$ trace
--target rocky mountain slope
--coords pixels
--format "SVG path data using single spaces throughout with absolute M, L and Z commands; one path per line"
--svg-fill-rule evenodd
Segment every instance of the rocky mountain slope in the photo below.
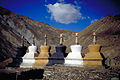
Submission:
M 31 42 L 32 44 L 32 37 L 34 34 L 35 38 L 35 42 L 39 49 L 40 45 L 43 45 L 44 41 L 44 35 L 47 34 L 48 36 L 48 45 L 52 46 L 53 47 L 59 43 L 59 35 L 62 31 L 64 34 L 65 41 L 64 43 L 67 47 L 67 52 L 70 52 L 70 45 L 75 44 L 75 39 L 74 32 L 72 31 L 57 29 L 45 23 L 33 20 L 28 17 L 16 14 L 8 10 L 1 7 L 0 8 L 0 61 L 2 61 L 10 57 L 15 57 L 16 53 L 17 47 L 21 45 L 22 39 L 21 37 L 24 36 L 25 38 L 25 44 L 26 46 L 30 45 Z M 94 30 L 96 30 L 97 38 L 97 43 L 101 45 L 102 46 L 101 51 L 101 52 L 104 56 L 106 60 L 106 64 L 111 66 L 120 65 L 120 45 L 119 47 L 120 39 L 120 15 L 114 16 L 112 16 L 110 15 L 103 18 L 92 24 L 80 32 L 79 33 L 79 38 L 78 36 L 79 42 L 79 44 L 83 46 L 82 52 L 84 56 L 88 52 L 88 48 L 87 48 L 89 44 L 92 44 L 92 37 L 93 39 L 92 32 Z M 72 36 L 74 37 L 71 37 Z
M 120 42 L 120 15 L 113 16 L 109 15 L 110 16 L 107 16 L 103 18 L 92 24 L 83 30 L 79 32 L 79 38 L 78 36 L 79 42 L 79 44 L 83 46 L 82 53 L 85 55 L 88 51 L 88 45 L 91 44 L 92 44 L 92 38 L 93 40 L 92 31 L 95 30 L 96 30 L 97 39 L 97 43 L 101 45 L 102 46 L 101 51 L 106 59 L 106 64 L 109 65 L 113 66 L 116 65 L 120 65 L 120 44 L 119 46 Z M 68 53 L 70 50 L 69 46 L 73 44 L 75 44 L 75 37 L 73 37 L 64 42 L 64 44 L 68 46 L 67 51 Z
M 22 38 L 20 37 L 24 36 L 25 40 L 25 45 L 27 46 L 31 43 L 32 43 L 33 39 L 32 41 L 33 34 L 35 38 L 35 43 L 38 47 L 39 49 L 40 45 L 43 45 L 44 41 L 44 35 L 47 34 L 48 38 L 48 45 L 52 46 L 53 48 L 54 46 L 59 44 L 59 34 L 63 32 L 64 33 L 63 35 L 65 38 L 65 40 L 71 37 L 69 36 L 71 35 L 75 32 L 66 30 L 58 29 L 57 29 L 45 23 L 30 19 L 29 17 L 24 16 L 16 14 L 8 10 L 1 7 L 0 8 L 0 61 L 3 61 L 5 59 L 16 55 L 16 51 L 18 46 L 20 46 L 22 42 Z

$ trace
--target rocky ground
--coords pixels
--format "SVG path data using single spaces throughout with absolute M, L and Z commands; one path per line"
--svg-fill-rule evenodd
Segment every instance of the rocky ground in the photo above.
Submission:
M 0 69 L 0 80 L 119 80 L 120 78 L 120 68 L 116 67 L 110 67 L 106 69 L 104 67 L 100 66 L 83 66 L 85 67 L 78 66 L 74 66 L 58 65 L 55 65 L 51 66 L 47 66 L 43 69 L 26 69 L 16 68 Z
M 72 67 L 68 66 L 59 65 L 55 65 L 53 66 L 49 66 L 45 67 L 44 72 L 43 76 L 44 74 L 44 76 L 42 80 L 119 80 L 120 74 L 120 70 L 119 68 L 115 68 L 114 66 L 114 68 L 110 68 L 106 69 L 103 67 L 92 67 L 94 66 L 86 67 L 80 67 L 70 66 Z
M 17 49 L 17 47 L 21 45 L 22 41 L 22 38 L 20 37 L 24 36 L 25 42 L 25 46 L 29 46 L 31 42 L 32 44 L 33 39 L 32 38 L 34 34 L 36 45 L 39 48 L 44 42 L 44 35 L 47 34 L 48 36 L 48 45 L 55 46 L 59 44 L 59 34 L 62 32 L 65 34 L 63 35 L 66 41 L 64 43 L 67 47 L 67 53 L 70 52 L 70 46 L 74 44 L 75 42 L 75 36 L 73 36 L 74 32 L 65 30 L 57 29 L 45 23 L 36 21 L 24 16 L 18 15 L 8 10 L 1 7 L 0 8 L 0 53 L 0 62 L 4 61 L 4 64 L 0 64 L 3 65 L 5 65 L 12 61 L 9 61 L 5 59 L 7 59 L 13 57 L 15 57 Z M 103 18 L 92 24 L 80 32 L 79 31 L 78 38 L 79 44 L 83 46 L 82 53 L 84 55 L 88 53 L 88 48 L 87 48 L 89 44 L 92 44 L 92 38 L 93 40 L 92 31 L 95 30 L 96 30 L 97 38 L 97 43 L 101 45 L 102 46 L 101 51 L 102 54 L 104 55 L 105 63 L 108 66 L 120 66 L 120 45 L 119 47 L 120 39 L 120 15 L 112 16 L 110 15 Z M 61 65 L 57 65 L 55 66 L 49 66 L 45 67 L 44 72 L 44 76 L 42 80 L 118 80 L 118 78 L 120 75 L 120 69 L 116 67 L 111 67 L 106 69 L 102 67 L 93 68 L 93 66 L 91 67 L 70 67 Z M 0 76 L 0 80 L 2 80 L 1 78 Z M 9 73 L 8 76 L 10 76 Z M 39 54 L 39 49 L 38 52 Z

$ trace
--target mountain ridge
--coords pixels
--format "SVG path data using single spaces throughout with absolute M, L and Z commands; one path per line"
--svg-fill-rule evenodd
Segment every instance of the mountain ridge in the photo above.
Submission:
M 53 49 L 54 47 L 55 46 L 59 44 L 59 37 L 60 33 L 64 33 L 63 35 L 65 38 L 65 40 L 69 38 L 70 36 L 68 35 L 73 35 L 74 31 L 65 30 L 59 29 L 54 28 L 54 27 L 49 25 L 49 24 L 34 20 L 33 20 L 30 18 L 25 16 L 19 15 L 8 10 L 4 8 L 0 7 L 0 35 L 1 35 L 0 39 L 1 43 L 0 46 L 1 52 L 0 52 L 3 56 L 1 57 L 0 55 L 0 61 L 1 61 L 9 57 L 15 56 L 16 54 L 17 47 L 21 45 L 22 43 L 22 36 L 24 36 L 25 42 L 25 46 L 29 46 L 33 41 L 33 36 L 34 34 L 35 43 L 37 44 L 34 44 L 38 47 L 38 51 L 39 51 L 39 47 L 44 44 L 44 35 L 47 34 L 48 38 L 48 45 L 52 46 Z M 7 54 L 11 56 L 4 55 Z M 7 47 L 5 46 L 3 45 L 7 45 Z
M 82 51 L 82 52 L 85 57 L 85 53 L 86 55 L 88 51 L 88 45 L 92 44 L 93 37 L 92 35 L 92 31 L 95 30 L 96 30 L 97 42 L 98 45 L 99 43 L 102 47 L 101 50 L 101 54 L 102 52 L 106 60 L 106 64 L 109 65 L 113 66 L 114 65 L 120 65 L 119 59 L 120 57 L 120 45 L 119 47 L 120 39 L 120 18 L 119 14 L 118 16 L 116 16 L 109 15 L 105 17 L 92 24 L 83 30 L 79 32 L 78 37 L 79 44 L 83 46 Z M 69 39 L 65 42 L 64 43 L 65 45 L 69 46 L 74 44 L 75 42 L 75 36 Z M 67 52 L 70 52 L 70 48 L 68 46 L 67 50 Z M 109 62 L 109 60 L 108 59 L 112 60 L 111 61 L 110 65 Z M 115 59 L 116 57 L 116 61 Z
M 15 57 L 16 53 L 17 47 L 21 45 L 22 41 L 22 36 L 26 37 L 25 38 L 25 45 L 28 46 L 32 43 L 33 39 L 32 41 L 33 34 L 35 37 L 35 44 L 39 49 L 40 45 L 43 45 L 44 41 L 44 35 L 47 34 L 48 36 L 48 45 L 52 46 L 53 48 L 57 45 L 59 44 L 59 35 L 60 33 L 64 33 L 63 36 L 65 40 L 63 44 L 67 46 L 67 53 L 70 52 L 70 46 L 74 44 L 75 44 L 75 32 L 73 31 L 58 29 L 53 27 L 46 23 L 40 22 L 32 19 L 28 17 L 19 15 L 8 10 L 0 7 L 0 51 L 1 49 L 0 56 L 0 61 L 2 61 L 10 57 Z M 95 30 L 96 30 L 97 42 L 99 44 L 102 46 L 101 51 L 101 52 L 104 56 L 106 61 L 105 63 L 110 66 L 119 66 L 120 64 L 120 45 L 119 47 L 120 39 L 120 15 L 114 15 L 116 16 L 109 15 L 105 17 L 90 25 L 86 28 L 79 32 L 78 37 L 79 44 L 83 46 L 82 49 L 82 55 L 85 56 L 88 51 L 88 45 L 92 44 L 92 38 L 93 40 L 92 31 Z

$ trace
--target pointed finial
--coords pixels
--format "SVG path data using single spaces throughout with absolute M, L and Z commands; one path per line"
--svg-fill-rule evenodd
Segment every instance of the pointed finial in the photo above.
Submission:
M 96 32 L 97 31 L 93 30 L 93 42 L 94 46 L 96 43 Z
M 60 45 L 64 44 L 63 43 L 63 33 L 60 33 Z
M 96 35 L 96 31 L 94 29 L 93 31 L 93 35 Z
M 24 36 L 22 36 L 22 46 L 24 46 Z
M 78 44 L 78 32 L 74 33 L 76 34 L 76 38 L 75 43 Z
M 46 33 L 44 37 L 45 39 L 44 45 L 47 46 L 47 36 Z
M 33 40 L 32 44 L 35 45 L 35 36 L 33 34 L 32 38 Z

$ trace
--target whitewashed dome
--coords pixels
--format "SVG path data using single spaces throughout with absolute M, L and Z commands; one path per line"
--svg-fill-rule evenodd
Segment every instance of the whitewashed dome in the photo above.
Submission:
M 81 52 L 82 46 L 80 45 L 71 45 L 70 47 L 72 52 Z
M 35 61 L 34 57 L 34 53 L 36 53 L 37 47 L 32 44 L 33 45 L 28 47 L 29 53 L 27 53 L 23 56 L 25 57 L 22 57 L 23 61 L 21 65 L 20 66 L 20 67 L 25 68 L 32 68 L 33 64 L 34 66 Z
M 63 64 L 70 66 L 82 66 L 83 64 L 83 60 L 81 55 L 81 51 L 82 47 L 81 45 L 71 45 L 70 47 L 72 52 L 69 53 L 65 59 L 65 63 Z
M 29 53 L 36 53 L 37 47 L 32 44 L 33 45 L 28 47 Z

